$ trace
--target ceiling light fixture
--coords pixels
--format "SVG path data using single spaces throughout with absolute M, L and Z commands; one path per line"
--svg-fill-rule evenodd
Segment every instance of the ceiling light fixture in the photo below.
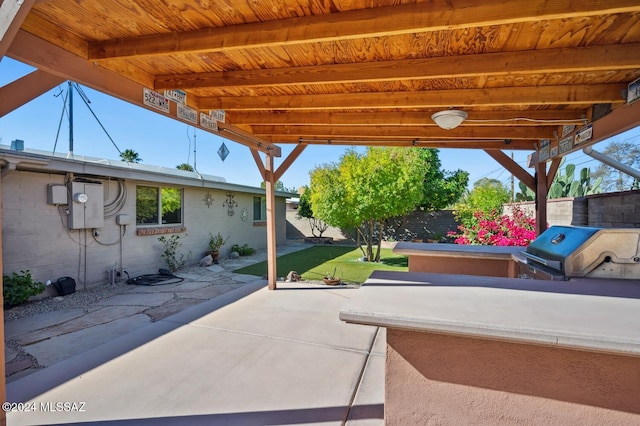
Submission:
M 437 125 L 443 129 L 448 130 L 458 127 L 468 116 L 466 112 L 459 110 L 445 110 L 432 114 L 431 118 Z

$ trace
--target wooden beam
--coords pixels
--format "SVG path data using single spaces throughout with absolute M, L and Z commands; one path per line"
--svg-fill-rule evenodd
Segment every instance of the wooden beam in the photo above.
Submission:
M 258 151 L 254 148 L 250 148 L 250 151 L 255 162 L 258 168 L 260 175 L 261 176 L 263 181 L 266 181 L 266 173 L 264 165 Z
M 34 3 L 34 0 L 3 0 L 0 4 L 0 60 L 4 57 L 15 36 L 26 18 Z
M 536 198 L 535 202 L 536 208 L 536 234 L 539 235 L 547 229 L 547 198 L 548 194 L 547 187 L 546 163 L 536 163 L 536 175 L 535 186 Z
M 1 117 L 18 108 L 65 81 L 65 79 L 40 70 L 36 70 L 18 79 L 11 83 L 0 88 L 0 117 Z
M 491 53 L 388 61 L 267 69 L 161 75 L 155 77 L 155 86 L 156 90 L 171 89 L 190 89 L 208 87 L 224 88 L 253 87 L 271 87 L 299 85 L 408 80 L 439 79 L 447 79 L 496 76 L 500 75 L 543 74 L 570 72 L 584 72 L 609 70 L 635 69 L 640 68 L 640 42 L 621 45 L 617 45 Z
M 415 112 L 404 111 L 400 112 L 328 112 L 312 111 L 272 112 L 252 112 L 238 111 L 227 113 L 227 120 L 236 125 L 270 125 L 341 126 L 345 125 L 352 126 L 421 126 L 433 123 L 430 116 L 438 110 L 435 109 L 431 111 Z M 543 124 L 534 120 L 551 120 L 553 125 L 584 124 L 583 115 L 585 114 L 584 110 L 566 110 L 558 111 L 540 110 L 538 111 L 469 111 L 469 117 L 462 125 L 487 126 L 539 126 Z
M 277 169 L 275 172 L 275 181 L 278 181 L 286 171 L 293 163 L 305 149 L 307 145 L 299 144 L 294 149 Z
M 262 126 L 252 126 L 252 133 L 258 136 L 270 135 L 274 137 L 290 135 L 306 138 L 347 138 L 354 137 L 388 139 L 477 139 L 508 139 L 512 140 L 527 139 L 545 139 L 552 138 L 557 127 L 553 126 L 539 127 L 460 127 L 450 130 L 446 130 L 436 126 L 379 126 L 375 125 L 367 126 Z
M 175 32 L 126 39 L 91 42 L 89 49 L 89 59 L 96 60 L 121 57 L 226 51 L 230 50 L 311 43 L 329 42 L 359 38 L 378 37 L 476 27 L 486 27 L 523 22 L 539 22 L 551 19 L 561 19 L 639 11 L 640 6 L 636 0 L 593 0 L 581 3 L 578 8 L 572 0 L 532 0 L 525 2 L 518 0 L 506 0 L 499 2 L 469 2 L 462 7 L 451 5 L 437 8 L 430 2 L 424 2 L 392 6 L 371 8 L 335 13 L 204 29 L 179 33 Z
M 536 184 L 533 176 L 532 176 L 525 170 L 508 156 L 504 152 L 495 150 L 485 150 L 485 152 L 522 182 L 528 187 L 534 191 L 536 191 Z
M 511 88 L 513 87 L 495 88 L 490 90 L 480 89 L 440 90 L 401 92 L 376 92 L 312 95 L 248 96 L 239 97 L 225 96 L 199 99 L 199 109 L 222 109 L 226 111 L 247 110 L 305 110 L 407 108 L 444 108 L 469 106 L 478 107 L 494 107 L 503 108 L 508 106 L 529 105 L 576 105 L 605 103 L 620 104 L 625 102 L 620 93 L 627 86 L 622 84 L 596 84 L 592 85 L 567 85 Z
M 286 137 L 278 137 L 271 140 L 275 143 L 290 144 L 321 145 L 360 146 L 413 146 L 433 148 L 485 149 L 490 150 L 500 150 L 504 149 L 515 150 L 523 150 L 530 151 L 535 150 L 538 140 L 515 140 L 511 141 L 499 140 L 427 140 L 393 139 L 353 138 L 346 139 L 338 138 L 334 139 L 326 138 L 314 138 L 302 139 L 292 136 Z M 264 139 L 270 139 L 268 136 Z
M 124 77 L 114 72 L 88 61 L 46 41 L 21 30 L 16 36 L 8 52 L 11 57 L 33 66 L 53 75 L 78 82 L 107 94 L 170 118 L 198 128 L 209 133 L 220 135 L 220 133 L 205 127 L 177 117 L 177 106 L 175 102 L 169 102 L 170 109 L 169 114 L 162 113 L 150 106 L 144 104 L 144 85 Z M 238 129 L 231 125 L 223 125 L 224 130 L 229 130 L 223 134 L 225 138 L 247 146 L 252 147 L 264 152 L 271 152 L 275 155 L 281 149 L 267 141 L 260 140 L 252 135 L 248 136 Z
M 547 192 L 548 192 L 552 184 L 561 163 L 562 159 L 561 157 L 555 157 L 551 162 L 546 178 Z
M 560 155 L 565 156 L 571 153 L 593 145 L 604 140 L 608 139 L 628 130 L 630 130 L 640 126 L 640 102 L 634 102 L 636 103 L 619 105 L 612 111 L 603 117 L 598 119 L 592 123 L 592 133 L 591 137 L 588 141 L 573 145 L 569 150 Z M 550 149 L 559 147 L 559 140 L 551 140 Z M 575 137 L 576 133 L 582 130 L 584 126 L 580 126 L 567 136 Z
M 267 249 L 268 259 L 267 263 L 268 269 L 268 286 L 269 290 L 276 290 L 277 274 L 276 255 L 276 228 L 275 195 L 275 182 L 276 182 L 274 170 L 274 157 L 267 152 L 265 160 L 265 177 L 267 221 Z

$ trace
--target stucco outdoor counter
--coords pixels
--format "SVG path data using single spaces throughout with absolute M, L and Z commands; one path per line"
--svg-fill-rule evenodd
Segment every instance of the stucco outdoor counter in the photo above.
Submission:
M 410 272 L 428 272 L 454 274 L 462 273 L 472 275 L 506 277 L 514 278 L 517 274 L 517 259 L 524 247 L 510 247 L 478 245 L 464 245 L 440 243 L 424 243 L 400 242 L 393 248 L 394 253 L 408 255 Z
M 590 351 L 640 356 L 640 280 L 572 279 L 566 282 L 425 273 L 376 271 L 341 311 L 340 319 L 347 322 L 379 326 L 388 328 L 511 341 L 517 343 L 538 344 Z

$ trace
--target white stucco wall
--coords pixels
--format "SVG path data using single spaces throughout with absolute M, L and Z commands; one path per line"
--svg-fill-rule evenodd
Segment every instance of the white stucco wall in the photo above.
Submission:
M 129 214 L 132 224 L 121 230 L 125 233 L 119 242 L 120 226 L 116 224 L 116 216 L 105 218 L 103 227 L 97 230 L 99 235 L 94 238 L 92 230 L 67 230 L 65 206 L 47 205 L 47 184 L 64 184 L 64 175 L 23 171 L 11 171 L 2 178 L 2 225 L 3 271 L 4 275 L 29 268 L 34 279 L 44 282 L 66 276 L 76 279 L 77 287 L 107 284 L 107 270 L 120 263 L 120 251 L 122 246 L 123 268 L 131 277 L 149 273 L 155 273 L 166 265 L 160 256 L 162 246 L 158 239 L 159 235 L 137 235 L 135 221 L 136 185 L 163 186 L 176 186 L 140 181 L 126 180 L 127 199 L 119 214 Z M 209 188 L 177 186 L 183 188 L 183 218 L 186 231 L 179 233 L 183 245 L 178 252 L 191 253 L 190 263 L 197 263 L 206 251 L 210 232 L 214 234 L 218 232 L 230 238 L 220 252 L 223 257 L 228 255 L 232 244 L 246 244 L 257 249 L 264 249 L 266 245 L 266 225 L 253 223 L 253 197 L 260 194 L 233 191 L 237 204 L 234 216 L 229 216 L 227 207 L 223 206 L 228 190 Z M 286 241 L 285 197 L 276 197 L 277 243 Z M 118 183 L 114 180 L 100 179 L 103 183 L 106 206 L 118 196 Z M 204 198 L 209 192 L 214 200 L 209 208 L 205 203 Z M 248 210 L 248 221 L 242 221 L 240 213 L 244 207 Z

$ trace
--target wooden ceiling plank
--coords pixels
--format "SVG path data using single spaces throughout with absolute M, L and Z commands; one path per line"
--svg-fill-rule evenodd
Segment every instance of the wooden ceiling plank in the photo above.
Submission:
M 498 107 L 513 105 L 548 105 L 557 104 L 570 105 L 575 104 L 624 103 L 621 92 L 627 86 L 620 84 L 596 84 L 587 86 L 567 85 L 531 87 L 483 89 L 440 90 L 412 92 L 373 92 L 315 95 L 271 96 L 222 97 L 208 98 L 200 98 L 199 107 L 203 109 L 246 110 L 300 110 L 345 109 L 353 108 L 364 109 L 391 108 L 435 108 L 493 106 Z
M 34 0 L 3 0 L 0 4 L 0 60 L 4 57 L 13 40 L 30 11 L 34 3 Z
M 485 150 L 485 152 L 522 182 L 529 188 L 534 191 L 536 191 L 536 183 L 534 177 L 514 161 L 507 155 L 503 151 L 495 150 Z
M 86 60 L 27 32 L 20 30 L 16 36 L 8 52 L 11 57 L 38 68 L 56 76 L 72 80 L 117 98 L 157 113 L 159 112 L 143 103 L 143 92 L 144 86 L 136 82 Z M 278 147 L 273 146 L 270 142 L 261 140 L 251 135 L 251 138 L 238 137 L 233 134 L 225 134 L 226 138 L 246 146 L 253 147 L 265 152 L 269 152 Z M 170 102 L 170 113 L 160 115 L 195 126 L 193 123 L 177 118 L 175 102 Z M 218 133 L 198 125 L 197 127 L 206 132 L 220 135 Z M 233 126 L 228 125 L 224 127 L 231 129 Z
M 636 69 L 640 67 L 640 42 L 621 45 L 596 46 L 528 51 L 506 52 L 375 62 L 267 69 L 183 74 L 160 75 L 155 78 L 155 86 L 156 90 L 171 89 L 190 89 L 208 87 L 224 88 L 253 87 L 266 87 L 300 85 L 387 81 L 407 79 L 447 79 L 484 76 L 540 73 L 583 72 L 609 70 Z
M 284 113 L 262 112 L 247 112 L 237 111 L 227 114 L 227 120 L 236 125 L 243 125 L 247 124 L 256 125 L 302 125 L 335 126 L 348 125 L 353 126 L 360 125 L 364 126 L 377 125 L 400 126 L 420 126 L 433 124 L 430 117 L 431 113 L 427 111 L 419 112 L 320 112 L 295 111 Z M 528 120 L 549 120 L 557 125 L 582 123 L 584 111 L 576 110 L 556 111 L 469 111 L 469 119 L 476 120 L 487 120 L 486 125 L 495 126 L 540 126 L 542 123 Z M 473 125 L 482 125 L 483 123 L 474 122 Z M 527 120 L 517 120 L 523 118 Z
M 64 78 L 40 70 L 36 70 L 0 88 L 0 117 L 1 117 L 18 108 L 60 84 L 64 82 Z
M 593 0 L 581 3 L 578 8 L 572 0 L 531 0 L 524 2 L 517 0 L 506 0 L 493 3 L 474 3 L 459 7 L 451 6 L 445 9 L 438 9 L 428 2 L 373 8 L 343 12 L 229 26 L 179 33 L 175 32 L 127 39 L 99 41 L 91 43 L 89 50 L 89 58 L 95 60 L 118 57 L 205 52 L 316 42 L 323 42 L 368 37 L 374 37 L 505 24 L 638 11 L 640 6 L 636 0 Z

